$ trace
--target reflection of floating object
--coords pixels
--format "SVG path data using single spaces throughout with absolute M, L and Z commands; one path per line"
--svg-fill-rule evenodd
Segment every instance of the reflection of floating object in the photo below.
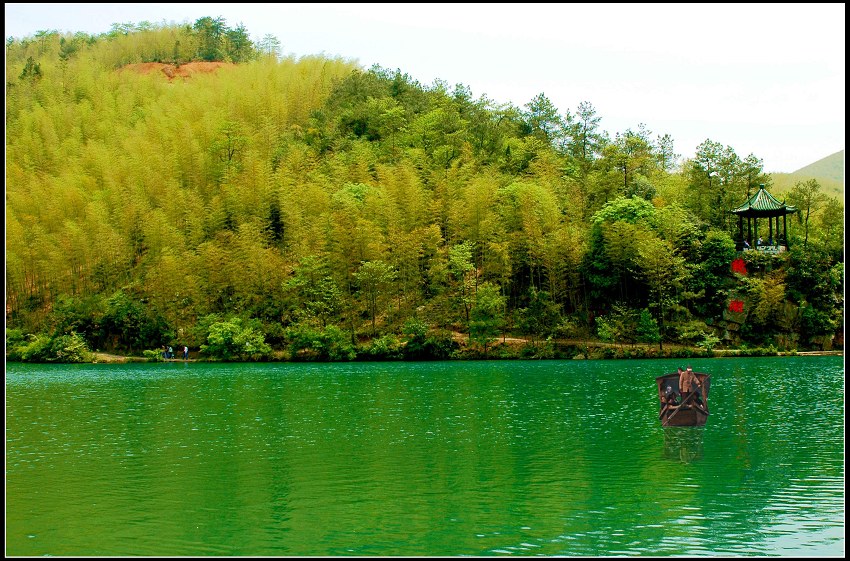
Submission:
M 703 429 L 696 427 L 671 427 L 664 430 L 664 458 L 677 461 L 684 463 L 689 463 L 703 459 Z
M 709 415 L 708 404 L 708 397 L 710 386 L 710 375 L 697 372 L 692 372 L 699 381 L 699 387 L 683 399 L 679 389 L 679 373 L 666 374 L 656 378 L 660 408 L 659 416 L 663 426 L 704 426 Z

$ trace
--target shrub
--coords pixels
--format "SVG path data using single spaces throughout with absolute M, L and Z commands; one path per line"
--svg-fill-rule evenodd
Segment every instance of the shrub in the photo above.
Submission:
M 453 338 L 451 332 L 441 330 L 437 330 L 430 333 L 426 339 L 424 346 L 425 356 L 430 359 L 441 360 L 451 358 L 457 351 L 458 345 Z
M 702 340 L 698 341 L 696 344 L 699 348 L 709 353 L 711 353 L 716 345 L 720 342 L 720 338 L 715 335 L 710 333 L 704 333 Z
M 251 327 L 245 326 L 240 318 L 232 318 L 228 321 L 216 322 L 211 325 L 207 338 L 208 344 L 199 346 L 201 353 L 210 357 L 222 360 L 231 360 L 235 358 L 244 359 L 255 359 L 267 356 L 271 353 L 271 348 L 265 343 L 263 334 Z
M 299 324 L 290 328 L 286 331 L 289 342 L 289 349 L 292 359 L 298 359 L 328 361 L 352 361 L 358 356 L 348 334 L 335 325 L 329 325 L 320 330 L 308 324 Z
M 164 362 L 163 352 L 158 349 L 153 350 L 147 349 L 143 351 L 143 356 L 150 362 Z
M 53 337 L 42 334 L 31 336 L 31 341 L 20 348 L 20 360 L 27 362 L 41 362 L 76 363 L 91 362 L 92 356 L 83 337 L 73 331 L 71 334 Z
M 371 360 L 398 360 L 403 358 L 404 354 L 402 343 L 393 335 L 388 334 L 372 340 L 364 350 L 363 354 Z
M 6 328 L 6 358 L 10 361 L 20 361 L 22 348 L 26 345 L 26 339 L 22 331 L 18 329 L 12 329 Z
M 527 359 L 551 359 L 555 357 L 555 347 L 551 340 L 547 340 L 536 344 L 528 344 L 522 347 L 520 351 L 520 358 Z

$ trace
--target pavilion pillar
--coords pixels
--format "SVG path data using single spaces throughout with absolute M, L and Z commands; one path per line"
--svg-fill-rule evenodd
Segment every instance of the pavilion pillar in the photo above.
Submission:
M 788 248 L 787 226 L 787 214 L 783 214 L 783 238 L 786 248 Z

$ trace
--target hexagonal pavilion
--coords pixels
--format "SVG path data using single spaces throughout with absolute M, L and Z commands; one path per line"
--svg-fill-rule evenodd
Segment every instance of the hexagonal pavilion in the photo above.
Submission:
M 739 219 L 739 234 L 736 246 L 738 251 L 751 249 L 776 253 L 787 250 L 788 246 L 787 233 L 787 215 L 799 212 L 797 208 L 777 199 L 765 189 L 765 185 L 761 184 L 758 191 L 744 203 L 729 212 L 737 215 Z M 768 228 L 766 233 L 768 237 L 765 241 L 759 234 L 759 219 L 768 219 Z M 744 229 L 744 217 L 747 221 L 746 236 Z M 780 232 L 779 217 L 782 217 L 782 227 Z M 759 244 L 756 240 L 762 240 Z

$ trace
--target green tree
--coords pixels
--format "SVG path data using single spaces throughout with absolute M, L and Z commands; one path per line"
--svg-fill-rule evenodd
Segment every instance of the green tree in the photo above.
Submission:
M 249 140 L 242 130 L 241 124 L 233 121 L 226 121 L 220 126 L 218 135 L 216 139 L 211 145 L 210 150 L 220 164 L 221 171 L 219 176 L 220 180 L 226 180 L 229 174 L 237 173 L 241 168 L 241 158 L 242 152 Z
M 627 129 L 623 134 L 617 133 L 613 142 L 605 147 L 603 152 L 604 158 L 617 172 L 619 179 L 617 192 L 627 197 L 639 197 L 650 201 L 656 193 L 648 178 L 656 172 L 657 161 L 650 138 L 650 133 L 642 123 L 637 130 Z
M 770 176 L 763 171 L 763 160 L 758 158 L 751 153 L 742 161 L 739 174 L 745 188 L 746 200 L 756 191 L 760 185 L 770 186 L 771 182 Z
M 474 296 L 477 277 L 475 273 L 476 271 L 472 256 L 473 250 L 473 243 L 466 241 L 449 248 L 448 266 L 451 273 L 458 300 L 464 311 L 466 324 L 469 325 L 470 319 L 470 311 L 474 303 Z
M 549 145 L 559 143 L 564 131 L 565 124 L 554 104 L 541 92 L 525 105 L 527 109 L 527 116 L 529 129 L 532 135 L 537 135 Z
M 717 195 L 723 191 L 720 185 L 720 175 L 721 161 L 723 157 L 723 148 L 720 143 L 707 139 L 698 146 L 694 158 L 690 161 L 689 174 L 691 186 L 689 200 L 689 208 L 703 219 L 708 220 L 713 216 L 712 208 L 722 196 Z
M 656 138 L 654 154 L 655 153 L 659 167 L 662 171 L 670 173 L 674 170 L 680 157 L 680 154 L 675 153 L 675 142 L 671 135 L 665 134 Z
M 224 34 L 225 52 L 228 59 L 235 63 L 244 63 L 256 58 L 256 52 L 253 44 L 244 25 L 240 23 L 235 29 L 226 29 Z
M 678 256 L 670 243 L 659 238 L 649 235 L 643 235 L 640 240 L 637 252 L 637 264 L 649 288 L 651 307 L 656 310 L 656 315 L 659 326 L 654 329 L 663 335 L 665 313 L 667 309 L 678 304 L 677 296 L 682 285 L 682 280 L 685 275 L 684 259 Z M 660 335 L 656 340 L 659 344 L 659 348 L 663 351 L 663 339 Z M 642 316 L 640 325 L 647 325 Z M 647 343 L 651 341 L 644 339 Z
M 99 339 L 104 341 L 106 349 L 115 350 L 127 350 L 133 352 L 140 352 L 145 349 L 157 347 L 173 339 L 174 333 L 163 317 L 148 307 L 135 296 L 120 289 L 108 299 L 101 323 L 102 334 Z
M 383 261 L 378 260 L 374 261 L 362 262 L 360 267 L 354 276 L 358 283 L 361 292 L 364 296 L 367 302 L 372 325 L 372 334 L 376 334 L 376 320 L 383 297 L 394 278 L 395 272 L 391 266 Z
M 731 264 L 737 255 L 735 248 L 735 242 L 727 232 L 718 230 L 709 230 L 702 241 L 700 249 L 697 255 L 694 270 L 685 277 L 691 292 L 699 292 L 703 294 L 701 314 L 713 317 L 720 315 L 725 304 L 725 299 L 723 291 L 724 281 L 729 276 Z
M 42 334 L 31 336 L 29 342 L 18 347 L 14 352 L 23 362 L 73 363 L 91 362 L 92 356 L 83 337 L 75 332 L 68 334 L 59 334 L 51 336 Z
M 843 254 L 844 244 L 844 206 L 837 198 L 828 196 L 827 197 L 821 213 L 819 222 L 821 235 L 824 241 L 825 247 L 832 252 L 836 261 L 840 260 Z
M 195 21 L 193 28 L 199 39 L 199 47 L 197 55 L 201 60 L 208 61 L 220 61 L 225 59 L 224 40 L 228 29 L 223 17 L 214 18 L 207 16 Z
M 766 275 L 763 279 L 753 278 L 748 278 L 748 296 L 751 303 L 751 310 L 748 319 L 757 325 L 775 331 L 780 320 L 780 316 L 785 299 L 786 287 L 783 276 L 777 272 L 773 272 Z
M 201 353 L 210 357 L 225 360 L 232 360 L 236 358 L 241 360 L 261 358 L 269 354 L 272 350 L 265 342 L 263 334 L 253 326 L 247 325 L 239 317 L 232 317 L 228 320 L 213 323 L 210 327 L 207 337 L 207 343 L 200 346 Z
M 621 303 L 615 303 L 612 307 L 610 313 L 605 316 L 597 318 L 597 332 L 600 338 L 604 341 L 614 343 L 618 343 L 622 346 L 625 343 L 633 344 L 637 341 L 638 325 L 640 315 L 637 311 Z
M 470 333 L 471 339 L 484 347 L 484 354 L 487 355 L 488 344 L 492 342 L 498 334 L 504 322 L 505 306 L 505 299 L 502 295 L 499 287 L 488 282 L 483 282 L 478 288 L 476 293 L 475 302 L 471 310 Z
M 592 165 L 604 144 L 604 137 L 599 128 L 601 117 L 597 114 L 596 110 L 590 102 L 584 101 L 579 104 L 576 113 L 576 119 L 568 130 L 571 140 L 569 147 L 569 152 L 579 163 L 579 168 L 584 179 L 589 173 Z
M 300 321 L 305 319 L 316 318 L 324 329 L 330 321 L 338 315 L 342 307 L 342 293 L 330 272 L 326 258 L 315 256 L 308 256 L 302 259 L 293 276 L 286 284 L 286 289 L 293 292 L 293 301 L 296 307 L 295 316 Z
M 40 79 L 42 76 L 40 64 L 34 61 L 33 57 L 28 57 L 25 65 L 19 77 L 20 80 L 27 80 L 34 81 Z
M 289 349 L 291 357 L 296 360 L 350 361 L 356 359 L 356 351 L 354 345 L 344 331 L 334 325 L 329 325 L 321 330 L 307 324 L 297 324 L 287 329 L 287 338 L 289 342 Z
M 273 34 L 265 34 L 257 46 L 260 52 L 265 56 L 278 59 L 282 56 L 280 40 Z
M 640 311 L 636 329 L 636 337 L 639 342 L 648 343 L 657 343 L 662 344 L 662 339 L 659 326 L 656 320 L 646 308 Z
M 788 201 L 800 210 L 800 218 L 804 226 L 804 247 L 808 246 L 809 226 L 810 216 L 824 205 L 827 201 L 827 195 L 820 192 L 821 187 L 816 179 L 811 179 L 804 182 L 798 181 L 788 194 Z
M 528 292 L 528 305 L 518 310 L 519 319 L 518 326 L 523 334 L 531 335 L 532 342 L 536 344 L 541 339 L 548 337 L 561 322 L 560 310 L 556 303 L 552 301 L 549 293 L 545 291 L 539 291 L 532 286 Z

